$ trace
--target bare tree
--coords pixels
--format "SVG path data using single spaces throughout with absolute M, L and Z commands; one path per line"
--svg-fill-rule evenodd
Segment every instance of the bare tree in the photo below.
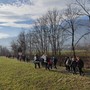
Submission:
M 65 29 L 66 27 L 66 32 L 70 34 L 68 35 L 71 36 L 72 44 L 72 46 L 73 56 L 76 57 L 75 50 L 75 32 L 77 29 L 77 25 L 78 27 L 77 23 L 78 15 L 76 14 L 80 11 L 76 8 L 72 8 L 71 4 L 70 3 L 67 7 L 67 8 L 64 13 L 65 16 L 63 17 L 65 18 L 64 21 L 66 22 L 66 26 Z
M 12 53 L 16 58 L 18 54 L 18 50 L 19 46 L 17 42 L 16 41 L 12 41 L 11 43 L 11 47 Z
M 80 18 L 80 14 L 79 16 L 80 9 L 79 9 L 75 7 L 74 8 L 72 4 L 69 4 L 67 8 L 64 13 L 64 19 L 65 17 L 64 21 L 66 25 L 65 29 L 68 35 L 71 36 L 72 43 L 71 41 L 72 45 L 72 49 L 74 58 L 76 56 L 75 51 L 75 46 L 79 43 L 82 38 L 85 38 L 83 37 L 89 34 L 90 34 L 90 31 L 85 32 L 83 35 L 79 35 L 80 37 L 76 39 L 77 38 L 75 38 L 77 34 L 76 31 L 79 30 L 80 30 L 81 27 L 84 27 L 79 24 Z M 78 28 L 79 28 L 80 29 L 78 29 Z
M 82 15 L 88 16 L 90 22 L 90 0 L 75 0 L 75 4 L 74 2 L 75 6 L 79 6 L 77 7 L 81 9 L 81 11 L 77 14 Z
M 34 46 L 38 49 L 36 50 L 40 52 L 39 53 L 43 54 L 41 53 L 47 53 L 49 45 L 47 44 L 49 44 L 48 39 L 48 32 L 47 27 L 46 23 L 47 25 L 47 20 L 46 16 L 42 16 L 41 18 L 37 19 L 37 21 L 35 23 L 33 35 L 35 36 L 33 36 L 33 40 Z
M 22 50 L 22 54 L 24 54 L 25 56 L 26 52 L 26 44 L 27 46 L 26 41 L 26 35 L 24 31 L 20 33 L 17 40 L 19 46 Z
M 26 43 L 27 45 L 26 50 L 27 54 L 32 55 L 34 51 L 33 38 L 33 31 L 29 30 L 27 34 L 26 35 Z
M 33 38 L 34 45 L 37 48 L 38 52 L 43 53 L 52 52 L 53 55 L 59 54 L 60 56 L 62 48 L 62 47 L 65 41 L 64 32 L 63 28 L 61 26 L 63 19 L 62 21 L 62 16 L 58 10 L 57 9 L 53 9 L 53 10 L 47 12 L 45 15 L 38 19 L 37 20 L 34 27 L 34 34 L 33 32 L 34 36 L 34 40 Z
M 88 28 L 88 32 L 84 33 L 77 41 L 75 45 L 76 46 L 81 39 L 90 34 L 90 0 L 75 0 L 75 3 L 73 5 L 75 8 L 77 5 L 80 12 L 77 13 L 78 15 L 83 16 L 87 16 L 89 19 L 89 25 L 84 25 L 82 26 L 87 26 Z M 87 20 L 87 22 L 88 22 L 88 21 Z
M 63 31 L 61 27 L 62 20 L 62 16 L 58 10 L 56 9 L 51 10 L 53 11 L 48 11 L 46 15 L 47 17 L 47 24 L 48 30 L 47 28 L 48 32 L 48 36 L 51 47 L 52 51 L 52 52 L 55 56 L 59 51 L 60 54 L 61 48 L 61 47 L 63 43 L 62 41 L 64 41 L 62 35 L 63 37 L 62 33 L 63 35 Z

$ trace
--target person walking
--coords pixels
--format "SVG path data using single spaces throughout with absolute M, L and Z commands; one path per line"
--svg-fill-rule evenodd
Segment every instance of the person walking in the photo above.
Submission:
M 34 59 L 35 68 L 37 68 L 37 64 L 39 69 L 40 67 L 40 62 L 39 57 L 40 56 L 36 55 L 35 54 Z
M 73 62 L 72 60 L 72 64 L 73 74 L 76 74 L 76 71 L 77 63 L 75 58 L 72 58 Z
M 79 72 L 80 75 L 84 75 L 84 73 L 82 69 L 84 67 L 84 63 L 83 60 L 78 57 L 77 58 L 77 64 Z
M 71 61 L 69 57 L 67 57 L 65 62 L 66 70 L 70 72 Z
M 47 60 L 47 65 L 48 63 L 47 67 L 49 70 L 52 69 L 52 63 L 53 63 L 52 59 L 48 57 Z
M 56 57 L 53 57 L 54 68 L 57 69 L 57 65 L 56 67 L 58 60 Z
M 48 68 L 47 57 L 47 56 L 48 55 L 44 54 L 40 57 L 43 59 L 43 62 L 46 70 Z
M 70 69 L 71 73 L 73 70 L 72 63 L 74 60 L 74 58 L 72 56 L 70 59 L 71 61 Z

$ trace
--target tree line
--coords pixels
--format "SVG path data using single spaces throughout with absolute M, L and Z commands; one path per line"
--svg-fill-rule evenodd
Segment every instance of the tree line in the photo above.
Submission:
M 0 56 L 5 56 L 10 55 L 11 51 L 10 53 L 10 50 L 3 46 L 0 46 Z

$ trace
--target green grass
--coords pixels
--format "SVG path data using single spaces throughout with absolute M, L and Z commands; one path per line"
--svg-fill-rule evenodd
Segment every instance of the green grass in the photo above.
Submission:
M 75 50 L 76 56 L 85 57 L 90 57 L 90 51 L 82 50 Z M 62 55 L 66 56 L 64 55 L 69 56 L 67 55 L 72 56 L 72 54 L 73 54 L 71 50 L 64 50 L 62 51 Z
M 59 72 L 60 67 L 58 70 L 59 71 L 50 71 L 43 69 L 45 68 L 38 69 L 34 69 L 34 65 L 30 63 L 28 63 L 20 62 L 14 59 L 8 59 L 4 57 L 0 57 L 0 90 L 90 90 L 90 77 L 75 75 L 74 75 L 70 73 Z

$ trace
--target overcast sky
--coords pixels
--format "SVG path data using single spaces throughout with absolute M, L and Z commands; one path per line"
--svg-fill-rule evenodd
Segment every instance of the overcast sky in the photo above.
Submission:
M 69 2 L 71 0 L 30 0 L 32 1 L 28 0 L 20 0 L 22 2 L 17 2 L 18 0 L 0 0 L 0 39 L 3 38 L 12 37 L 16 36 L 21 32 L 22 28 L 29 29 L 33 26 L 33 22 L 39 17 L 43 14 L 44 14 L 49 10 L 55 8 L 59 9 L 60 10 L 66 7 L 67 1 Z M 29 2 L 26 2 L 27 1 Z

